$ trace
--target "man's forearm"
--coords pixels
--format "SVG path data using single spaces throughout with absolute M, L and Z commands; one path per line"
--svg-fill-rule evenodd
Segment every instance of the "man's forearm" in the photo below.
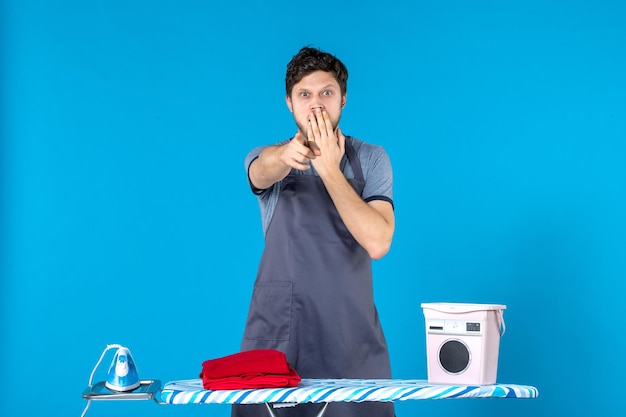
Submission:
M 251 165 L 249 171 L 249 175 L 253 186 L 259 189 L 264 189 L 268 188 L 288 175 L 291 169 L 306 170 L 310 169 L 310 161 L 319 155 L 319 150 L 314 150 L 309 147 L 305 138 L 299 131 L 287 144 L 269 146 L 263 150 L 259 156 Z
M 387 253 L 390 248 L 395 227 L 393 210 L 389 202 L 375 201 L 368 204 L 358 195 L 339 170 L 329 175 L 326 175 L 323 180 L 327 190 L 342 220 L 355 239 L 368 253 L 372 259 L 380 259 Z
M 261 153 L 258 158 L 253 161 L 249 169 L 249 175 L 252 185 L 256 188 L 262 190 L 268 188 L 278 181 L 282 180 L 290 171 L 291 167 L 285 164 L 280 157 L 283 151 L 282 147 L 286 145 L 273 145 L 265 148 Z

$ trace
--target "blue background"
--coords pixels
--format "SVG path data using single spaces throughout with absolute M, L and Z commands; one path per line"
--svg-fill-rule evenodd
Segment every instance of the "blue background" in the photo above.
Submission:
M 1 284 L 1 415 L 79 415 L 86 402 L 80 397 L 95 363 L 107 343 L 120 343 L 130 347 L 142 377 L 168 380 L 196 378 L 203 360 L 237 352 L 263 242 L 257 203 L 248 187 L 242 159 L 250 148 L 284 139 L 296 131 L 283 99 L 285 65 L 302 45 L 313 44 L 338 55 L 350 69 L 348 103 L 342 121 L 343 132 L 386 147 L 394 166 L 397 230 L 390 254 L 375 263 L 375 292 L 397 378 L 426 378 L 425 339 L 421 302 L 446 301 L 506 304 L 507 332 L 501 342 L 498 381 L 538 386 L 540 398 L 528 401 L 496 400 L 420 401 L 397 403 L 397 416 L 499 416 L 624 415 L 626 408 L 623 392 L 626 248 L 626 5 L 618 1 L 431 1 L 297 3 L 290 1 L 60 1 L 8 0 L 1 3 Z M 228 406 L 160 406 L 150 402 L 94 402 L 87 415 L 228 416 Z M 95 376 L 104 380 L 111 354 Z

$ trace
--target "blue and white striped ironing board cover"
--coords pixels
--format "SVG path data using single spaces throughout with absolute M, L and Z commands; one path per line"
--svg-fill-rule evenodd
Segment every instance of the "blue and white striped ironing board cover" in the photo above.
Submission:
M 525 385 L 503 384 L 480 386 L 452 385 L 433 385 L 424 380 L 380 379 L 303 379 L 297 388 L 286 388 L 219 390 L 212 391 L 203 389 L 201 379 L 193 379 L 168 382 L 156 393 L 155 400 L 160 403 L 171 404 L 258 404 L 262 403 L 281 404 L 376 401 L 381 402 L 430 399 L 477 398 L 512 398 L 529 399 L 538 397 L 538 390 L 534 387 Z

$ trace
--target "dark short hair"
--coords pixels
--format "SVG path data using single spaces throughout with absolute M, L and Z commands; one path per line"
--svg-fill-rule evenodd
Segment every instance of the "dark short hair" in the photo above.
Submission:
M 347 93 L 347 86 L 348 72 L 346 66 L 337 58 L 333 55 L 322 51 L 319 49 L 306 46 L 302 48 L 291 60 L 287 66 L 286 77 L 285 81 L 286 85 L 286 94 L 290 96 L 294 85 L 301 81 L 304 77 L 316 71 L 323 71 L 332 73 L 340 87 L 342 95 Z

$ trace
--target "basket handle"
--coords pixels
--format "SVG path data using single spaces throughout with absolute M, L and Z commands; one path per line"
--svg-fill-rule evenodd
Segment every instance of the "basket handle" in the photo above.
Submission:
M 505 333 L 506 329 L 506 326 L 503 315 L 503 310 L 498 310 L 496 311 L 497 315 L 499 328 L 501 338 Z

